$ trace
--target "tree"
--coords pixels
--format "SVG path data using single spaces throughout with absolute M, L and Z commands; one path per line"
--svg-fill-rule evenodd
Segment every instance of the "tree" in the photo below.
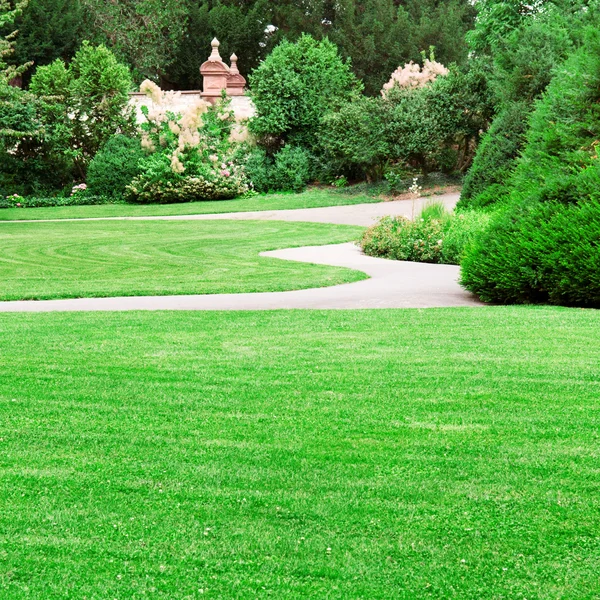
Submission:
M 183 38 L 188 16 L 188 6 L 179 0 L 123 0 L 107 2 L 106 0 L 80 0 L 91 27 L 98 33 L 98 39 L 103 41 L 121 58 L 131 66 L 137 79 L 149 78 L 158 79 L 164 75 L 175 58 Z
M 58 58 L 65 60 L 70 60 L 83 40 L 84 34 L 84 16 L 80 0 L 30 0 L 15 22 L 15 27 L 20 31 L 14 54 L 11 58 L 11 64 L 17 64 L 30 62 L 35 66 L 46 65 Z M 28 84 L 32 71 L 28 70 L 25 74 L 24 85 Z
M 9 81 L 15 77 L 19 76 L 29 65 L 23 65 L 18 67 L 5 61 L 14 53 L 14 40 L 18 31 L 13 31 L 0 38 L 0 85 L 2 84 L 2 80 Z M 12 26 L 27 4 L 27 0 L 20 0 L 13 5 L 7 0 L 0 0 L 0 31 Z
M 324 115 L 330 110 L 338 108 L 345 102 L 359 95 L 363 87 L 352 72 L 350 64 L 341 58 L 335 45 L 327 39 L 318 41 L 308 35 L 303 35 L 296 43 L 284 41 L 263 61 L 250 77 L 251 95 L 256 107 L 256 115 L 250 122 L 250 129 L 264 140 L 278 145 L 289 142 L 311 148 L 317 145 L 319 126 Z

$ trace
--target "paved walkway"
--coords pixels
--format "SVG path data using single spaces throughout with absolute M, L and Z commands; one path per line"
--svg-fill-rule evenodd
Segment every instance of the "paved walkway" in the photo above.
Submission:
M 409 218 L 419 214 L 423 207 L 432 202 L 441 202 L 450 210 L 454 208 L 459 198 L 459 194 L 453 193 L 438 196 L 419 198 L 413 201 L 405 200 L 351 205 L 298 209 L 228 213 L 188 215 L 118 217 L 102 217 L 82 219 L 56 219 L 32 221 L 26 220 L 15 222 L 57 222 L 111 220 L 219 220 L 223 219 L 234 220 L 271 220 L 305 222 L 315 222 L 348 225 L 370 226 L 383 216 L 405 216 Z M 2 221 L 7 223 L 16 221 Z
M 476 299 L 457 284 L 459 268 L 451 265 L 438 265 L 395 261 L 365 256 L 354 243 L 289 249 L 265 252 L 261 255 L 287 260 L 351 268 L 367 273 L 370 279 L 331 287 L 281 292 L 203 295 L 158 296 L 76 299 L 62 300 L 0 302 L 0 312 L 98 311 L 157 310 L 235 310 L 412 308 L 483 306 Z M 389 214 L 411 216 L 412 201 L 398 201 L 388 203 L 280 211 L 270 211 L 266 213 L 241 213 L 172 217 L 146 217 L 142 219 L 255 219 L 259 217 L 269 219 L 368 225 L 381 216 Z M 456 203 L 456 195 L 443 197 L 449 207 Z

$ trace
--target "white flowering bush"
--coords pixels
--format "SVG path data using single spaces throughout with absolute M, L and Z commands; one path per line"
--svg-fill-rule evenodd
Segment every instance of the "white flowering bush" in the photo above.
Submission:
M 390 80 L 384 85 L 381 93 L 385 97 L 387 92 L 396 87 L 402 89 L 413 89 L 422 88 L 433 82 L 438 76 L 445 76 L 449 74 L 449 70 L 442 64 L 436 61 L 434 56 L 433 49 L 431 49 L 430 58 L 426 58 L 423 52 L 423 65 L 422 67 L 412 61 L 397 69 L 393 72 Z
M 199 100 L 181 113 L 173 109 L 177 94 L 172 92 L 164 93 L 155 83 L 146 80 L 140 88 L 153 102 L 152 108 L 141 107 L 147 122 L 142 124 L 142 146 L 148 155 L 139 163 L 140 173 L 126 188 L 126 199 L 133 202 L 153 202 L 164 203 L 234 198 L 247 192 L 249 187 L 243 168 L 236 160 L 233 145 L 230 139 L 235 123 L 234 115 L 225 99 L 213 106 Z

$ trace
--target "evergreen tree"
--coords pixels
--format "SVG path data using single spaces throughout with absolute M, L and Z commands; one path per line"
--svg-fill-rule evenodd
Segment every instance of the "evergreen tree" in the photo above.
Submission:
M 82 41 L 84 28 L 82 7 L 79 0 L 29 0 L 28 4 L 15 22 L 15 27 L 20 31 L 14 54 L 11 58 L 12 64 L 18 64 L 30 62 L 35 66 L 46 65 L 58 58 L 69 60 L 77 50 Z M 32 74 L 31 68 L 24 75 L 24 83 L 27 84 Z

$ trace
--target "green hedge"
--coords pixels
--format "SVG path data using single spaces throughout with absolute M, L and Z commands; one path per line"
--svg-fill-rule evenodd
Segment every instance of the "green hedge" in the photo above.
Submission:
M 489 227 L 478 239 L 462 263 L 461 283 L 486 302 L 503 303 L 547 303 L 587 307 L 600 307 L 600 202 L 588 201 L 578 204 L 565 204 L 558 202 L 532 202 L 526 205 L 511 205 L 494 217 Z

